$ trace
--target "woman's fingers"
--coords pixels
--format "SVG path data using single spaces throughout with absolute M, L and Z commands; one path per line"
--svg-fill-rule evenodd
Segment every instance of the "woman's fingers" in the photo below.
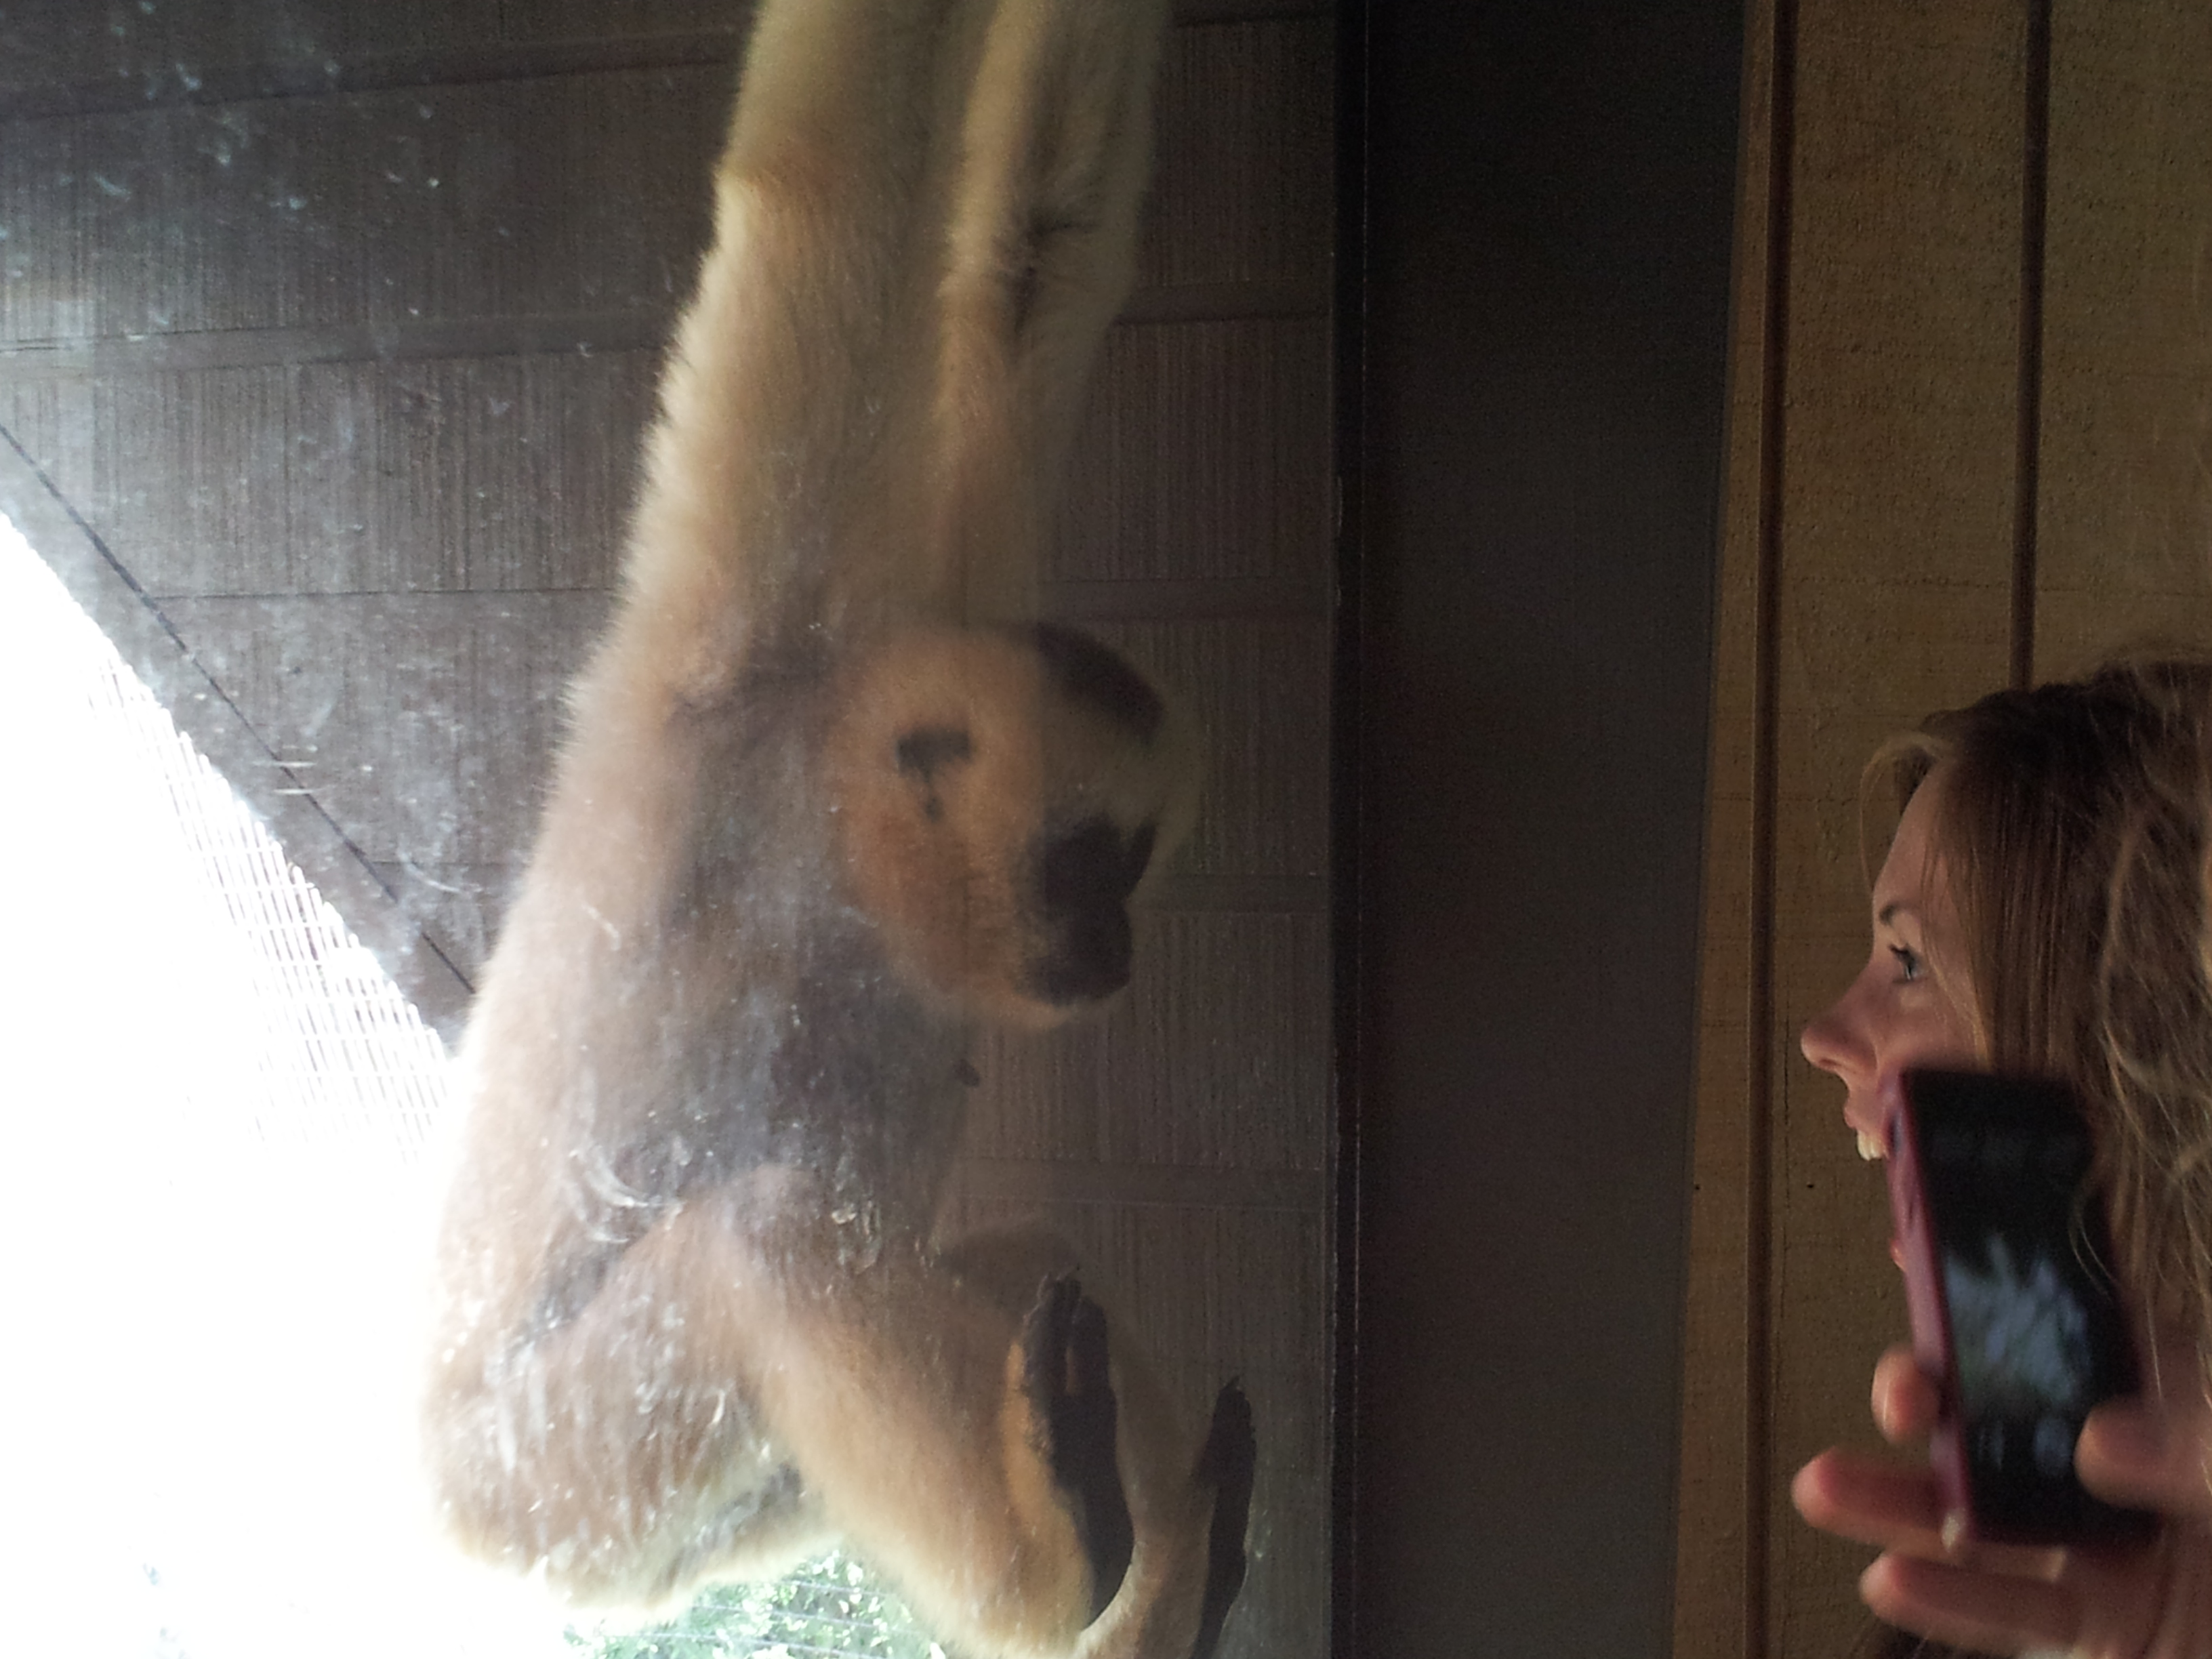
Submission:
M 2212 1425 L 2201 1398 L 2178 1409 L 2155 1399 L 2138 1398 L 2106 1404 L 2092 1413 L 2076 1446 L 2076 1465 L 2085 1486 L 2107 1500 L 2204 1523 L 2212 1522 L 2212 1484 L 2208 1484 L 2208 1472 L 2212 1472 Z
M 1886 1622 L 1959 1647 L 1991 1654 L 2013 1655 L 2037 1649 L 2073 1650 L 2081 1638 L 2080 1602 L 2072 1590 L 2038 1577 L 1995 1573 L 1889 1553 L 1878 1559 L 1860 1578 L 1860 1592 L 1868 1607 Z
M 1792 1482 L 1791 1497 L 1801 1515 L 1815 1527 L 1861 1543 L 1937 1557 L 1942 1553 L 1943 1510 L 1935 1476 L 1925 1468 L 1908 1468 L 1832 1448 L 1803 1466 Z
M 1879 1429 L 1892 1443 L 1903 1443 L 1925 1436 L 1936 1421 L 1940 1401 L 1936 1386 L 1919 1368 L 1909 1346 L 1901 1345 L 1887 1349 L 1875 1368 L 1872 1393 L 1873 1416 Z
M 2075 1457 L 2083 1481 L 2101 1498 L 2157 1511 L 2167 1521 L 2154 1543 L 2130 1548 L 2044 1550 L 1974 1543 L 1947 1526 L 1941 1487 L 1932 1469 L 1836 1449 L 1802 1468 L 1791 1487 L 1796 1507 L 1817 1528 L 1885 1552 L 1860 1581 L 1868 1607 L 1890 1624 L 1966 1649 L 2006 1656 L 2055 1649 L 2107 1659 L 2206 1659 L 2212 1655 L 2212 1406 L 2192 1347 L 2155 1352 L 2146 1396 L 2107 1404 L 2091 1415 Z M 1903 1346 L 1885 1354 L 1873 1378 L 1872 1412 L 1886 1438 L 1899 1443 L 1917 1440 L 1936 1425 L 1939 1392 Z
M 1934 1474 L 1923 1466 L 1903 1467 L 1887 1460 L 1832 1449 L 1805 1465 L 1792 1484 L 1792 1498 L 1801 1514 L 1814 1526 L 1839 1536 L 1893 1552 L 2017 1578 L 2047 1582 L 2058 1573 L 2063 1556 L 2053 1549 L 1967 1541 L 1948 1534 L 1940 1490 Z
M 2107 1500 L 2150 1510 L 2204 1527 L 2212 1524 L 2212 1398 L 2208 1398 L 2206 1372 L 2193 1340 L 2184 1333 L 2163 1328 L 2146 1341 L 2146 1388 L 2138 1397 L 2109 1402 L 2092 1413 L 2077 1443 L 2076 1467 L 2086 1486 Z

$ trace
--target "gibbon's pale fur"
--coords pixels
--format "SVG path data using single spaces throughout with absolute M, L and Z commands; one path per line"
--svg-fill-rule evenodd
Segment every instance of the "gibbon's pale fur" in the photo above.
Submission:
M 1094 641 L 1033 621 L 1036 547 L 1100 337 L 1127 291 L 1164 0 L 765 0 L 718 174 L 714 239 L 666 368 L 614 622 L 572 693 L 573 725 L 532 856 L 463 1045 L 469 1104 L 440 1245 L 438 1320 L 422 1423 L 441 1508 L 465 1545 L 588 1602 L 655 1605 L 708 1578 L 770 1575 L 836 1538 L 890 1577 L 947 1644 L 972 1656 L 1204 1656 L 1241 1581 L 1252 1457 L 1249 1418 L 1232 1386 L 1200 1444 L 1050 1238 L 1015 1234 L 932 1247 L 933 1214 L 959 1133 L 976 1023 L 1044 1028 L 1112 994 L 1129 975 L 1128 898 L 1188 824 L 1195 782 L 1185 720 L 1140 673 Z

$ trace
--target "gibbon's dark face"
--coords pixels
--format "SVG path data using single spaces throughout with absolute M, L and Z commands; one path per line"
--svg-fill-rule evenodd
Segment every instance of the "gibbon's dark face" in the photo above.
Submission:
M 915 633 L 876 652 L 842 691 L 830 758 L 845 865 L 860 905 L 882 927 L 894 967 L 919 988 L 969 1015 L 1028 1026 L 1049 1025 L 1117 992 L 1131 976 L 1130 896 L 1187 828 L 1195 784 L 1190 747 L 1159 693 L 1119 655 L 1073 630 L 1048 625 L 1030 629 Z

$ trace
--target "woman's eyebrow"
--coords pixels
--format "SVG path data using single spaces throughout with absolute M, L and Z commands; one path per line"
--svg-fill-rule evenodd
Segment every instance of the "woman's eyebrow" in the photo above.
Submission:
M 1903 900 L 1895 900 L 1884 906 L 1876 913 L 1875 919 L 1877 925 L 1888 927 L 1899 915 L 1917 915 L 1917 910 L 1911 903 Z

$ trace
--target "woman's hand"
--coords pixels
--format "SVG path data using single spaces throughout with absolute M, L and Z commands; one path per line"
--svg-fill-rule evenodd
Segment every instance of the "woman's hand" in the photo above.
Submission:
M 1834 1449 L 1800 1470 L 1791 1490 L 1799 1511 L 1815 1526 L 1884 1551 L 1860 1579 L 1862 1598 L 1885 1622 L 1955 1645 L 2004 1656 L 2051 1649 L 2091 1659 L 2206 1659 L 2212 1655 L 2212 1413 L 2198 1364 L 2185 1346 L 2162 1350 L 2155 1389 L 2143 1397 L 2103 1406 L 2090 1417 L 2075 1451 L 2083 1485 L 2106 1500 L 2160 1512 L 2167 1522 L 2154 1542 L 2132 1548 L 2045 1550 L 1944 1541 L 1942 1509 L 1934 1472 Z M 1925 1435 L 1936 1417 L 1937 1393 L 1904 1346 L 1886 1353 L 1875 1372 L 1872 1406 L 1878 1427 L 1893 1444 Z

